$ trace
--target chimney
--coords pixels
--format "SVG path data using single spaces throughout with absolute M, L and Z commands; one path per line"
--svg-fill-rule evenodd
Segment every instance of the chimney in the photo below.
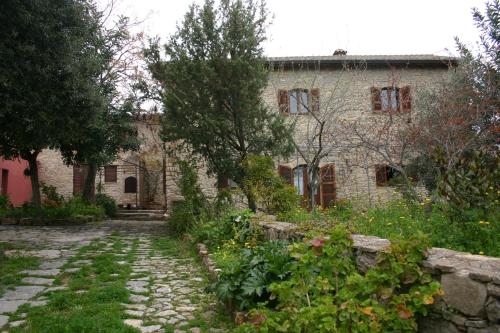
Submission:
M 336 49 L 333 54 L 334 55 L 346 55 L 347 53 L 347 51 L 342 49 Z

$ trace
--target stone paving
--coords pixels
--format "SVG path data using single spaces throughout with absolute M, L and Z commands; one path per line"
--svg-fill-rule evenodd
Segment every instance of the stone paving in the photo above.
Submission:
M 158 250 L 152 247 L 151 237 L 165 235 L 165 223 L 160 221 L 107 221 L 103 223 L 81 226 L 59 227 L 0 226 L 0 242 L 28 244 L 30 250 L 11 250 L 6 252 L 6 256 L 25 255 L 41 257 L 42 263 L 38 269 L 22 271 L 22 284 L 6 291 L 0 298 L 0 333 L 9 332 L 10 328 L 25 325 L 26 314 L 17 310 L 24 304 L 28 304 L 32 307 L 46 305 L 47 299 L 46 294 L 50 292 L 65 289 L 65 286 L 52 286 L 55 278 L 65 273 L 78 271 L 82 266 L 90 264 L 90 260 L 71 260 L 81 246 L 90 244 L 94 240 L 110 242 L 96 254 L 105 252 L 111 249 L 111 241 L 106 238 L 112 234 L 119 234 L 125 246 L 124 253 L 131 250 L 133 243 L 139 241 L 135 250 L 135 259 L 131 266 L 132 272 L 126 286 L 131 293 L 129 303 L 122 304 L 127 318 L 124 323 L 136 328 L 142 333 L 155 332 L 193 333 L 202 332 L 201 328 L 189 324 L 190 320 L 201 317 L 209 321 L 215 314 L 215 299 L 204 292 L 206 284 L 199 266 L 191 257 L 174 256 L 170 254 L 164 255 Z M 221 328 L 213 327 L 203 332 L 223 332 Z M 117 264 L 129 264 L 125 261 L 118 261 Z

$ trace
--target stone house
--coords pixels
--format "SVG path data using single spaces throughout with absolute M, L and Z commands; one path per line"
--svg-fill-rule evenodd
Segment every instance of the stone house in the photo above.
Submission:
M 315 127 L 311 125 L 315 116 L 321 115 L 326 122 L 334 125 L 348 120 L 358 123 L 370 121 L 375 125 L 396 114 L 406 115 L 418 111 L 417 97 L 420 91 L 431 88 L 444 79 L 450 67 L 456 64 L 456 58 L 428 55 L 375 56 L 361 56 L 341 54 L 330 56 L 268 58 L 270 70 L 269 83 L 262 95 L 269 108 L 286 116 L 289 121 L 295 123 L 295 138 L 298 143 L 307 142 Z M 159 136 L 159 114 L 137 116 L 136 120 L 138 135 L 142 142 L 139 152 L 122 152 L 117 160 L 98 171 L 95 188 L 113 197 L 119 205 L 126 207 L 159 208 L 169 208 L 177 201 L 182 199 L 176 184 L 178 174 L 175 164 L 175 158 L 165 153 L 165 147 Z M 359 156 L 367 156 L 358 148 L 330 144 L 345 139 L 345 134 L 332 130 L 326 144 L 332 146 L 327 155 L 322 159 L 318 170 L 320 177 L 319 190 L 315 194 L 316 202 L 326 208 L 339 198 L 368 198 L 370 202 L 385 201 L 394 191 L 389 182 L 397 173 L 384 160 L 372 154 L 364 164 L 360 162 Z M 57 151 L 45 150 L 39 156 L 40 182 L 56 187 L 59 193 L 67 197 L 80 194 L 84 183 L 85 167 L 64 165 Z M 303 156 L 298 153 L 286 160 L 277 159 L 276 163 L 279 173 L 297 188 L 297 192 L 306 198 L 308 194 L 309 180 Z M 219 188 L 232 185 L 230 180 L 217 180 L 207 176 L 204 166 L 200 166 L 199 176 L 202 189 L 210 196 L 214 196 Z
M 371 203 L 384 202 L 395 193 L 390 181 L 399 173 L 387 162 L 399 156 L 385 156 L 375 148 L 369 151 L 361 146 L 360 141 L 380 134 L 388 120 L 399 122 L 399 135 L 405 135 L 404 125 L 411 122 L 412 115 L 419 111 L 418 97 L 420 92 L 434 87 L 445 80 L 450 68 L 456 65 L 457 58 L 429 55 L 392 55 L 388 56 L 366 55 L 347 55 L 343 52 L 332 56 L 292 57 L 277 57 L 268 59 L 271 70 L 269 84 L 264 92 L 264 99 L 271 109 L 282 114 L 295 124 L 294 138 L 298 152 L 288 160 L 276 160 L 279 172 L 289 183 L 294 185 L 300 195 L 307 197 L 309 183 L 304 154 L 313 154 L 318 151 L 317 138 L 320 121 L 324 123 L 322 152 L 327 154 L 322 158 L 318 171 L 320 182 L 314 201 L 327 208 L 338 198 L 357 198 Z M 389 155 L 407 154 L 405 145 L 397 145 L 398 138 L 394 137 Z M 353 128 L 366 131 L 354 137 Z M 369 142 L 373 146 L 383 146 L 380 137 L 378 142 Z M 405 164 L 405 160 L 401 158 L 400 164 Z

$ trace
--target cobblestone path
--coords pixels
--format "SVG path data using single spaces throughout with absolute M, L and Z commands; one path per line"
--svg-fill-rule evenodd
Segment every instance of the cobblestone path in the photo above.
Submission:
M 93 328 L 103 332 L 185 332 L 225 332 L 225 321 L 217 316 L 215 297 L 204 292 L 207 282 L 205 273 L 184 244 L 167 236 L 164 222 L 142 221 L 107 221 L 103 223 L 66 227 L 38 227 L 0 226 L 0 242 L 20 244 L 23 249 L 6 251 L 7 256 L 36 256 L 41 258 L 41 264 L 37 269 L 22 271 L 21 283 L 0 295 L 0 332 L 39 332 L 66 332 L 69 325 L 78 333 L 78 320 L 96 320 Z M 94 294 L 106 289 L 105 300 L 115 293 L 109 304 L 109 321 L 105 317 L 102 325 L 110 325 L 108 329 L 101 329 L 98 317 L 85 318 L 86 306 L 92 307 L 83 298 L 95 299 Z M 60 310 L 59 302 L 70 302 L 81 294 L 84 310 L 75 315 L 75 310 Z M 83 306 L 78 304 L 68 308 L 78 309 Z M 60 315 L 53 314 L 54 309 L 62 311 Z

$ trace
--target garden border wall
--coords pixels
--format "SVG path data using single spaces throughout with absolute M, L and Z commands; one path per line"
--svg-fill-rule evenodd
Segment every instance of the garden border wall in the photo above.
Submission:
M 445 295 L 437 300 L 428 316 L 419 321 L 419 333 L 500 333 L 500 258 L 476 255 L 440 248 L 431 248 L 423 265 L 441 285 Z M 389 240 L 371 236 L 357 235 L 353 235 L 354 251 L 359 271 L 364 272 L 376 262 L 377 254 L 391 245 Z M 302 239 L 305 234 L 298 231 L 296 225 L 284 222 L 278 222 L 274 216 L 258 214 L 253 217 L 253 222 L 258 224 L 263 230 L 264 237 L 268 240 L 280 240 Z

